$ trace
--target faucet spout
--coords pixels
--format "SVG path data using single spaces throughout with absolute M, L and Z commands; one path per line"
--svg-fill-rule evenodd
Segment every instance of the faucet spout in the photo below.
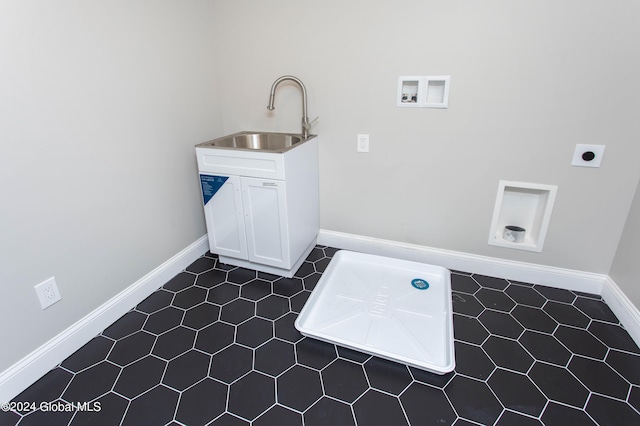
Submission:
M 269 103 L 267 107 L 268 110 L 274 110 L 275 108 L 274 104 L 275 98 L 275 91 L 277 87 L 281 82 L 286 81 L 292 81 L 296 83 L 300 88 L 302 92 L 302 134 L 304 139 L 307 139 L 309 135 L 309 131 L 311 127 L 307 114 L 307 94 L 306 89 L 304 85 L 301 80 L 294 76 L 288 75 L 277 78 L 271 87 L 269 99 Z

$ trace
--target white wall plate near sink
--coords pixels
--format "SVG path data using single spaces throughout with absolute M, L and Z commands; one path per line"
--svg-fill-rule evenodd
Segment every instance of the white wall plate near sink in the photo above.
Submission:
M 443 267 L 341 250 L 337 252 L 319 281 L 295 322 L 295 326 L 303 335 L 321 340 L 439 374 L 449 373 L 455 368 L 453 325 L 450 272 Z

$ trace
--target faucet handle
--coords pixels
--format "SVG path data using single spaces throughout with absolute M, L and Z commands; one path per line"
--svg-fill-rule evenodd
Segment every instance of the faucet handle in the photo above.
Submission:
M 317 117 L 306 124 L 307 128 L 307 129 L 311 129 L 312 126 L 319 120 L 319 116 Z

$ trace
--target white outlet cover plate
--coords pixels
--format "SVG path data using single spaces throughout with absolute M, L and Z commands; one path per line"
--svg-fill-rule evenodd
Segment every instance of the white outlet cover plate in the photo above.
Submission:
M 573 166 L 599 168 L 600 166 L 605 149 L 605 145 L 595 145 L 577 144 L 574 153 L 571 165 Z M 594 159 L 590 161 L 585 161 L 582 157 L 583 153 L 592 151 L 595 155 Z
M 44 281 L 34 287 L 41 305 L 42 309 L 46 308 L 61 300 L 61 296 L 58 289 L 55 281 L 55 277 L 52 277 Z
M 369 152 L 369 134 L 357 134 L 357 152 Z

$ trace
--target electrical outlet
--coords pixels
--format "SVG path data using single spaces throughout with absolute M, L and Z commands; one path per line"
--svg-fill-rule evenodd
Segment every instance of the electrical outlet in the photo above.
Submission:
M 601 161 L 604 153 L 605 147 L 604 145 L 593 145 L 577 144 L 574 153 L 572 160 L 572 166 L 587 167 L 593 167 L 595 168 L 600 167 Z
M 42 309 L 44 309 L 61 300 L 61 296 L 58 289 L 57 285 L 55 281 L 55 277 L 52 277 L 39 284 L 34 287 L 39 299 Z
M 367 134 L 358 134 L 357 137 L 357 152 L 369 152 L 369 135 Z

